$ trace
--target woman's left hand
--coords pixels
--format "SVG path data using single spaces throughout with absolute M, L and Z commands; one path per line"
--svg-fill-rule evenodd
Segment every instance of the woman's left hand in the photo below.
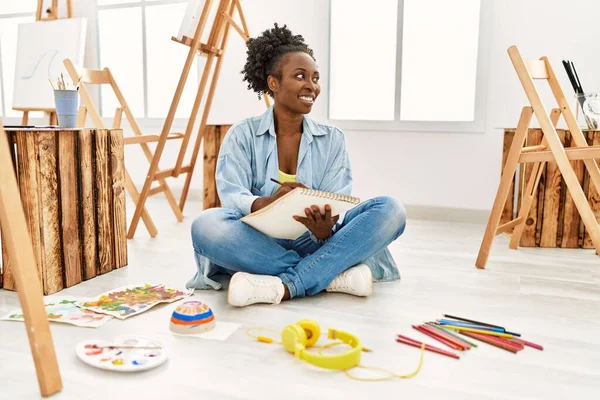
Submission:
M 317 239 L 326 239 L 330 237 L 332 232 L 332 228 L 339 219 L 339 215 L 332 217 L 331 214 L 331 208 L 329 205 L 325 205 L 325 214 L 321 213 L 318 206 L 314 205 L 310 208 L 305 208 L 306 218 L 294 215 L 294 219 L 305 225 L 313 234 Z

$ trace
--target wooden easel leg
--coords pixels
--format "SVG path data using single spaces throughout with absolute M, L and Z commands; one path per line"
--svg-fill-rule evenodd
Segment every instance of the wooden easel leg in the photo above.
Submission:
M 38 4 L 36 12 L 36 21 L 38 21 L 42 19 L 43 7 L 44 0 L 38 0 Z
M 191 133 L 195 123 L 198 112 L 204 93 L 208 78 L 212 69 L 213 62 L 215 57 L 214 54 L 209 54 L 207 58 L 201 80 L 195 99 L 191 113 L 187 124 L 185 133 L 182 142 L 176 165 L 173 174 L 174 177 L 178 177 L 180 173 L 189 142 L 191 137 Z M 191 163 L 193 171 L 194 163 Z M 180 209 L 183 209 L 180 202 Z
M 519 157 L 528 131 L 528 127 L 533 114 L 533 109 L 530 107 L 523 107 L 521 115 L 503 172 L 495 200 L 490 215 L 475 265 L 482 270 L 485 267 L 502 214 L 502 213 L 518 163 Z
M 514 229 L 509 244 L 509 248 L 514 249 L 518 248 L 530 209 L 542 175 L 546 165 L 546 162 L 536 162 L 533 166 L 527 187 L 523 192 L 523 196 L 518 216 L 521 221 Z
M 27 111 L 23 111 L 23 114 L 21 124 L 23 125 L 27 125 L 28 123 L 28 116 L 29 112 Z
M 526 188 L 523 192 L 523 198 L 518 216 L 521 222 L 517 225 L 515 227 L 509 243 L 509 248 L 513 249 L 517 249 L 521 239 L 536 191 L 547 163 L 545 162 L 537 162 L 533 164 L 532 171 Z M 561 113 L 560 109 L 557 108 L 552 110 L 550 117 L 551 122 L 554 127 L 557 126 Z M 547 147 L 548 145 L 547 141 L 544 136 L 541 144 Z
M 152 162 L 147 175 L 141 192 L 138 198 L 135 202 L 136 206 L 128 231 L 127 236 L 128 240 L 134 237 L 140 218 L 145 210 L 145 203 L 148 197 L 151 185 L 154 180 L 159 160 L 162 154 L 164 147 L 165 141 L 159 141 L 153 157 Z
M 10 156 L 7 138 L 5 132 L 0 128 L 0 195 L 0 220 L 5 234 L 3 238 L 6 242 L 6 247 L 13 266 L 13 276 L 16 284 L 18 296 L 24 315 L 25 325 L 36 370 L 41 395 L 46 397 L 59 392 L 63 387 L 50 329 L 44 306 L 41 285 L 37 272 L 37 268 L 30 235 L 28 231 L 18 188 Z
M 219 77 L 223 59 L 227 45 L 230 29 L 230 24 L 224 21 L 223 22 L 225 25 L 221 45 L 223 52 L 217 61 L 213 75 L 211 85 L 207 97 L 201 122 L 190 163 L 191 167 L 186 177 L 185 183 L 182 192 L 179 205 L 182 210 L 184 209 L 192 178 L 196 163 L 198 158 L 200 146 L 206 128 L 208 117 L 214 96 Z M 235 9 L 236 3 L 232 2 L 229 8 L 229 15 L 232 16 Z
M 58 125 L 58 120 L 56 112 L 50 112 L 49 117 L 49 125 Z
M 184 218 L 181 208 L 177 204 L 176 199 L 167 183 L 163 178 L 159 182 L 160 186 L 164 188 L 164 193 L 175 215 L 178 222 L 182 222 Z
M 157 229 L 145 206 L 144 205 L 142 212 L 141 217 L 151 237 L 156 237 L 158 233 Z M 125 168 L 126 187 L 133 202 L 137 205 L 139 198 L 139 193 L 136 188 L 127 170 Z
M 77 122 L 77 126 L 80 127 L 85 127 L 86 120 L 87 116 L 87 109 L 85 106 L 81 106 L 78 111 Z

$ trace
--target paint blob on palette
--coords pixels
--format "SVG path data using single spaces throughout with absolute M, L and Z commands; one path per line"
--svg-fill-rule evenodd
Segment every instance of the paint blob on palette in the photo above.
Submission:
M 143 337 L 131 336 L 115 338 L 113 341 L 97 340 L 87 340 L 80 342 L 76 345 L 76 351 L 78 358 L 88 365 L 98 368 L 108 370 L 124 372 L 133 372 L 151 369 L 162 365 L 167 359 L 167 353 L 161 342 Z

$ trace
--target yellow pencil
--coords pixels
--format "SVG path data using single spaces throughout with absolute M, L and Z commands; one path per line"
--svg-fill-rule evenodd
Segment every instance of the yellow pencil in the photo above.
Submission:
M 496 332 L 485 330 L 470 328 L 461 327 L 459 326 L 445 325 L 442 327 L 458 331 L 462 331 L 478 333 L 482 334 L 495 336 L 508 338 L 512 338 L 514 336 L 513 335 L 505 333 Z

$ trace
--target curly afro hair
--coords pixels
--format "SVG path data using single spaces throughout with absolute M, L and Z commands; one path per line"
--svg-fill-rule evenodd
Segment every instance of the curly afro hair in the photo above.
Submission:
M 256 38 L 251 38 L 246 42 L 247 48 L 247 60 L 243 70 L 241 72 L 244 76 L 243 81 L 248 81 L 248 88 L 257 93 L 259 100 L 266 93 L 272 96 L 273 94 L 269 88 L 267 82 L 267 76 L 272 75 L 281 80 L 281 62 L 283 58 L 287 53 L 296 52 L 303 52 L 309 55 L 316 61 L 312 50 L 305 44 L 304 39 L 301 35 L 293 35 L 286 25 L 280 28 L 276 22 L 271 30 L 265 30 L 262 34 Z

